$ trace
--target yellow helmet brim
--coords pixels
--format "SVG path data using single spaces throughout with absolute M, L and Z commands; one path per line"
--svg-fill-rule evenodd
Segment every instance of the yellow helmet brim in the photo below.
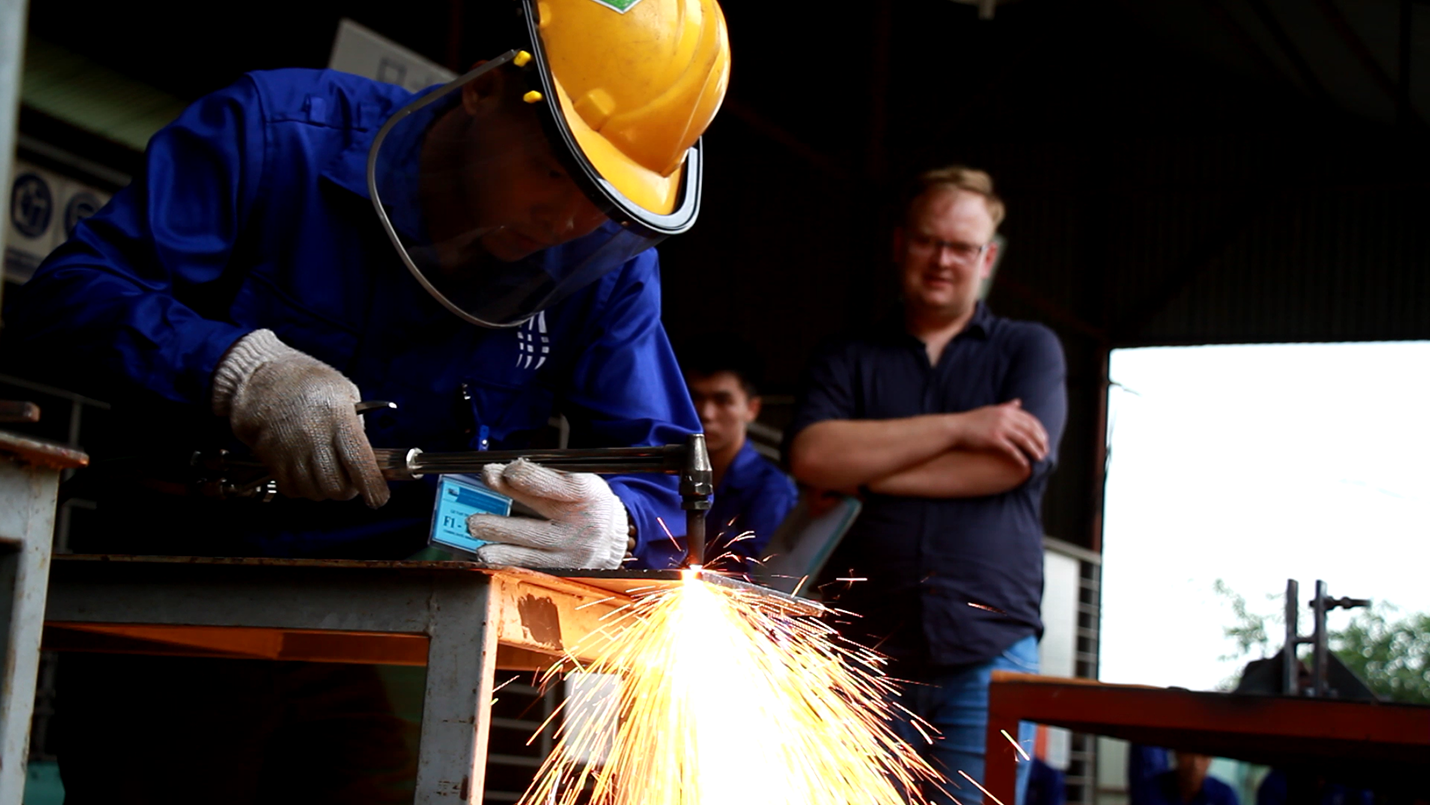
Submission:
M 674 211 L 679 200 L 681 182 L 685 172 L 684 159 L 668 176 L 647 168 L 628 156 L 609 140 L 591 128 L 576 110 L 560 81 L 553 77 L 561 110 L 569 131 L 587 160 L 600 176 L 631 202 L 654 213 L 668 215 Z

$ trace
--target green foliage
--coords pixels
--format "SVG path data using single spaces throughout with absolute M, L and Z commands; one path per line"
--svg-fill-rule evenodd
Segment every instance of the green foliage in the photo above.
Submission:
M 1397 609 L 1388 603 L 1376 603 L 1369 609 L 1355 610 L 1347 626 L 1341 629 L 1328 629 L 1328 647 L 1378 695 L 1388 700 L 1403 703 L 1430 704 L 1430 614 L 1416 613 L 1396 619 Z M 1278 637 L 1284 632 L 1283 617 L 1279 611 L 1267 614 L 1252 611 L 1243 596 L 1229 589 L 1220 578 L 1214 584 L 1214 591 L 1229 601 L 1236 623 L 1224 628 L 1224 634 L 1236 642 L 1238 652 L 1220 658 L 1225 660 L 1250 659 L 1254 653 L 1263 659 L 1280 650 L 1280 639 L 1273 645 L 1267 630 L 1268 623 L 1280 625 L 1276 630 Z M 1220 687 L 1228 689 L 1234 685 L 1234 680 L 1229 680 Z M 1267 596 L 1272 600 L 1280 601 L 1278 596 Z M 1306 623 L 1303 634 L 1311 625 Z
M 1396 620 L 1389 619 L 1398 610 L 1388 605 L 1373 605 L 1369 611 L 1358 611 L 1345 629 L 1329 631 L 1330 647 L 1345 664 L 1366 682 L 1375 693 L 1391 701 L 1406 703 L 1430 704 L 1430 614 L 1415 613 Z
M 1226 636 L 1235 639 L 1238 649 L 1235 654 L 1221 656 L 1221 660 L 1234 660 L 1248 657 L 1256 648 L 1259 658 L 1266 658 L 1274 652 L 1269 639 L 1266 626 L 1267 620 L 1282 621 L 1279 615 L 1266 616 L 1250 612 L 1244 597 L 1230 589 L 1223 580 L 1217 579 L 1214 583 L 1214 590 L 1218 595 L 1227 598 L 1232 607 L 1236 621 L 1235 625 L 1223 628 Z

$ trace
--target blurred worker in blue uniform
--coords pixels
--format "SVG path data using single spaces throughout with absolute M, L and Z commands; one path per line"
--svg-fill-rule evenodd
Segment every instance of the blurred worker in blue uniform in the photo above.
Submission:
M 864 509 L 825 566 L 824 599 L 858 616 L 841 625 L 841 632 L 890 657 L 890 676 L 909 681 L 897 705 L 941 732 L 932 745 L 904 718 L 893 726 L 960 788 L 956 800 L 977 802 L 979 793 L 962 784 L 961 771 L 982 782 L 989 687 L 992 670 L 1037 672 L 1043 568 L 1041 500 L 1054 466 L 1066 415 L 1065 363 L 1058 337 L 1044 325 L 996 317 L 978 297 L 999 250 L 994 236 L 1005 210 L 986 173 L 960 166 L 925 172 L 915 181 L 893 243 L 904 305 L 884 320 L 824 345 L 811 362 L 787 437 L 789 464 L 797 480 L 817 489 L 858 490 Z M 1028 764 L 1018 764 L 1019 802 L 1026 787 Z M 1034 727 L 1023 724 L 1018 740 L 1031 746 Z M 951 802 L 950 788 L 928 793 L 938 803 Z
M 1131 742 L 1128 747 L 1127 764 L 1128 790 L 1136 788 L 1157 775 L 1173 768 L 1171 751 L 1163 747 Z
M 707 513 L 708 557 L 712 565 L 744 573 L 755 569 L 753 563 L 762 558 L 772 535 L 799 500 L 794 482 L 776 464 L 758 452 L 748 437 L 748 427 L 758 419 L 763 404 L 758 387 L 762 373 L 761 358 L 752 346 L 729 334 L 715 334 L 682 346 L 678 353 L 686 383 L 704 431 L 712 466 L 715 491 L 711 509 Z
M 1129 791 L 1130 805 L 1239 805 L 1239 798 L 1230 785 L 1208 774 L 1212 758 L 1207 755 L 1181 751 L 1174 751 L 1175 762 L 1172 768 L 1155 774 L 1131 785 Z
M 498 51 L 452 83 L 420 93 L 330 71 L 287 70 L 252 74 L 198 101 L 150 141 L 141 174 L 54 253 L 22 290 L 7 334 L 42 378 L 112 403 L 113 444 L 95 456 L 99 525 L 75 550 L 126 553 L 244 556 L 403 558 L 425 547 L 433 497 L 432 481 L 386 484 L 371 445 L 443 451 L 527 446 L 558 412 L 569 420 L 572 447 L 678 443 L 700 428 L 662 325 L 656 243 L 694 224 L 701 187 L 701 135 L 720 105 L 728 80 L 728 39 L 715 0 L 646 0 L 633 6 L 589 0 L 508 0 L 483 7 L 480 30 Z M 246 752 L 183 733 L 244 695 L 169 675 L 145 689 L 128 689 L 147 667 L 100 688 L 108 673 L 92 673 L 68 690 L 71 750 L 92 762 L 84 777 L 111 801 L 271 800 L 261 775 L 236 779 L 209 771 Z M 666 524 L 683 523 L 673 477 L 568 475 L 518 462 L 492 475 L 501 490 L 541 511 L 543 500 L 561 500 L 565 516 L 534 526 L 491 517 L 471 523 L 485 562 L 559 568 L 610 568 L 642 561 Z M 198 495 L 187 460 L 200 447 L 250 452 L 276 480 L 280 496 L 270 503 Z M 207 696 L 187 723 L 138 732 L 153 713 L 113 711 L 115 698 Z M 331 719 L 313 741 L 364 742 L 354 723 Z M 353 409 L 360 400 L 391 400 L 399 406 L 365 423 Z M 366 796 L 328 778 L 317 791 L 358 803 Z M 207 785 L 161 787 L 152 779 L 172 773 Z M 135 794 L 122 781 L 146 775 L 152 786 Z

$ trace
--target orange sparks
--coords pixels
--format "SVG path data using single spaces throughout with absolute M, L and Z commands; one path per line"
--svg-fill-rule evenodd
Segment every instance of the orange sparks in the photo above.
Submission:
M 999 730 L 1005 738 L 1010 742 L 1024 761 L 1030 761 L 1031 757 L 1027 753 L 1015 739 L 1005 730 Z
M 607 597 L 591 601 L 590 601 L 575 607 L 577 611 L 609 602 L 615 598 L 614 596 L 609 596 Z
M 679 543 L 677 539 L 673 534 L 665 522 L 663 518 L 657 516 L 656 521 L 657 523 L 665 534 L 667 539 L 675 546 L 679 548 Z
M 961 775 L 981 791 L 997 805 L 1004 805 L 1001 801 L 984 787 L 965 772 L 960 769 L 959 774 Z
M 590 648 L 595 659 L 577 668 L 586 673 L 620 675 L 619 692 L 610 698 L 574 696 L 566 706 L 581 710 L 581 718 L 567 717 L 558 732 L 556 744 L 521 805 L 726 805 L 784 805 L 788 803 L 839 803 L 879 805 L 900 801 L 928 805 L 920 784 L 941 782 L 940 776 L 887 726 L 893 685 L 885 676 L 864 670 L 882 662 L 865 650 L 841 643 L 831 627 L 818 619 L 794 614 L 780 601 L 746 589 L 705 584 L 695 570 L 684 572 L 684 582 L 640 597 L 604 626 Z
M 792 592 L 793 594 L 798 595 L 799 591 L 803 588 L 804 584 L 808 581 L 810 577 L 808 575 L 804 575 L 800 580 Z
M 986 611 L 1005 615 L 1009 615 L 1006 611 L 987 605 L 974 602 L 967 602 L 968 606 Z

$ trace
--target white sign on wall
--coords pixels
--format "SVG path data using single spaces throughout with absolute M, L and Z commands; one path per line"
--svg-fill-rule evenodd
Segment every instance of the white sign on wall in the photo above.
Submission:
M 397 85 L 413 91 L 453 80 L 457 76 L 453 72 L 347 18 L 340 21 L 329 63 L 329 68 Z
M 50 170 L 17 159 L 13 162 L 9 185 L 8 216 L 4 258 L 4 278 L 21 283 L 28 280 L 43 259 L 72 234 L 77 223 L 95 212 L 109 200 L 110 194 Z

